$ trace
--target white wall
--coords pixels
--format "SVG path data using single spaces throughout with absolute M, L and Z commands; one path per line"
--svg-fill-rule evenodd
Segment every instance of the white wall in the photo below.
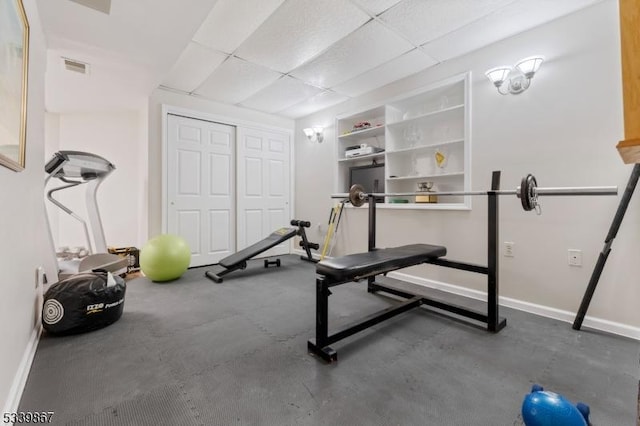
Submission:
M 536 175 L 540 186 L 574 186 L 619 185 L 620 197 L 544 198 L 541 216 L 523 212 L 516 197 L 501 199 L 501 241 L 515 241 L 515 258 L 500 257 L 501 295 L 529 303 L 571 312 L 576 311 L 631 171 L 631 166 L 623 164 L 615 148 L 616 143 L 623 138 L 619 29 L 617 1 L 607 0 L 584 10 L 426 70 L 338 106 L 296 121 L 296 214 L 315 224 L 325 224 L 332 201 L 327 196 L 336 190 L 328 176 L 335 176 L 335 116 L 378 104 L 403 93 L 466 71 L 472 71 L 472 190 L 489 188 L 491 170 L 502 170 L 502 188 L 512 189 L 519 185 L 520 178 L 528 173 Z M 380 247 L 419 242 L 440 244 L 448 247 L 448 258 L 486 264 L 486 200 L 474 198 L 472 211 L 379 210 L 377 242 Z M 589 316 L 640 328 L 637 302 L 640 298 L 640 264 L 637 260 L 640 247 L 640 195 L 636 194 L 626 215 L 589 311 Z M 547 57 L 528 91 L 516 96 L 501 96 L 483 75 L 486 70 L 497 65 L 514 64 L 519 58 L 541 53 Z M 349 209 L 344 217 L 334 255 L 366 250 L 366 209 Z M 486 290 L 484 277 L 444 268 L 421 266 L 404 271 L 414 276 L 460 285 L 477 290 Z M 324 144 L 309 144 L 300 130 L 315 124 L 327 126 Z M 567 266 L 568 248 L 582 249 L 584 266 L 580 268 Z M 322 240 L 324 234 L 315 227 L 309 232 L 311 240 Z
M 104 157 L 115 165 L 116 169 L 100 186 L 97 193 L 98 203 L 107 244 L 114 247 L 138 246 L 145 241 L 146 220 L 141 214 L 144 184 L 139 177 L 146 175 L 146 156 L 142 155 L 140 147 L 146 147 L 145 136 L 141 130 L 145 128 L 146 114 L 142 111 L 113 111 L 103 112 L 48 114 L 47 125 L 47 143 L 46 150 L 49 158 L 56 150 L 73 150 L 90 152 Z M 83 230 L 80 223 L 47 202 L 54 234 L 56 247 L 65 246 L 87 246 Z M 86 219 L 85 185 L 56 193 L 55 197 Z M 49 183 L 49 188 L 59 186 L 61 182 L 54 180 Z
M 30 25 L 30 47 L 26 160 L 26 170 L 17 173 L 0 166 L 0 263 L 2 296 L 0 300 L 0 339 L 2 346 L 0 353 L 0 405 L 4 411 L 15 411 L 18 402 L 16 398 L 21 392 L 29 367 L 29 357 L 33 352 L 39 326 L 38 315 L 40 310 L 39 297 L 42 289 L 35 287 L 35 270 L 42 265 L 49 276 L 55 275 L 55 266 L 47 249 L 49 245 L 45 228 L 43 195 L 44 139 L 44 98 L 45 42 L 35 0 L 23 0 Z
M 60 118 L 59 114 L 45 112 L 44 156 L 45 161 L 51 159 L 54 153 L 60 150 L 59 135 L 60 137 Z M 59 217 L 66 214 L 57 208 L 52 208 L 52 205 L 47 201 L 45 201 L 45 207 L 47 211 L 47 219 L 48 219 L 54 245 L 52 249 L 58 246 L 59 236 Z M 54 256 L 52 251 L 51 256 Z
M 294 130 L 294 120 L 243 108 L 227 105 L 165 90 L 159 89 L 153 92 L 149 100 L 148 117 L 149 121 L 148 134 L 149 145 L 148 150 L 148 162 L 149 166 L 148 185 L 149 238 L 162 233 L 162 106 L 165 105 L 182 109 L 186 112 L 193 112 L 209 117 L 215 117 L 214 121 L 229 124 L 248 123 L 257 124 L 263 126 L 290 130 Z

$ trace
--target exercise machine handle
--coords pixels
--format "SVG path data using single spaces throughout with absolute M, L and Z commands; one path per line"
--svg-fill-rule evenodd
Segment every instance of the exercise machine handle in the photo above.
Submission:
M 295 219 L 290 222 L 292 226 L 297 226 L 309 228 L 311 225 L 309 221 L 305 221 L 295 220 Z
M 319 249 L 319 244 L 310 242 L 306 244 L 310 249 L 317 250 Z M 305 246 L 305 245 L 304 241 L 300 241 L 299 244 L 299 246 L 304 248 Z

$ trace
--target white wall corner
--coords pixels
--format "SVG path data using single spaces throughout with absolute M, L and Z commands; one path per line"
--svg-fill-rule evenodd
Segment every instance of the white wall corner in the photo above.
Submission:
M 14 379 L 11 385 L 7 399 L 4 404 L 3 413 L 11 413 L 17 411 L 29 374 L 35 355 L 42 329 L 41 325 L 39 324 L 33 329 L 26 348 L 23 354 L 22 359 L 14 377 Z

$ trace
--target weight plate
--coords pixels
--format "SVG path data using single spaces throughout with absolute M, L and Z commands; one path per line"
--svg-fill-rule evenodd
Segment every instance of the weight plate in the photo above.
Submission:
M 362 206 L 366 200 L 366 196 L 364 194 L 364 187 L 359 184 L 355 184 L 350 187 L 349 193 L 349 200 L 353 206 L 358 207 Z
M 528 174 L 528 175 L 522 178 L 519 195 L 521 200 L 522 206 L 525 211 L 529 211 L 534 210 L 537 204 L 537 193 L 536 195 L 537 182 L 536 178 L 532 174 Z

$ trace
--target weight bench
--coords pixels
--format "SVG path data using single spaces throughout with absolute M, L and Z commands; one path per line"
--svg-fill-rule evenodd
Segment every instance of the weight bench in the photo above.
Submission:
M 441 246 L 422 244 L 413 244 L 392 248 L 378 249 L 369 252 L 353 254 L 321 261 L 316 266 L 316 273 L 334 282 L 334 286 L 346 282 L 359 281 L 373 275 L 384 274 L 399 269 L 424 263 L 431 259 L 446 256 L 446 248 Z
M 506 319 L 499 317 L 498 292 L 498 196 L 500 172 L 494 172 L 492 180 L 492 190 L 488 192 L 488 247 L 487 266 L 450 260 L 443 258 L 447 253 L 446 247 L 426 244 L 416 244 L 380 249 L 375 247 L 376 228 L 376 202 L 369 202 L 369 222 L 368 251 L 320 261 L 316 266 L 316 338 L 308 340 L 308 351 L 329 363 L 337 360 L 337 352 L 329 346 L 334 343 L 418 306 L 426 305 L 441 311 L 469 319 L 475 326 L 480 322 L 487 331 L 498 332 L 506 326 Z M 458 269 L 487 275 L 487 311 L 483 312 L 456 305 L 375 281 L 376 276 L 423 263 Z M 367 292 L 384 292 L 404 299 L 393 306 L 368 316 L 329 335 L 328 318 L 328 299 L 331 294 L 330 288 L 338 285 L 367 279 Z
M 285 227 L 278 229 L 262 240 L 235 253 L 219 261 L 218 265 L 224 268 L 224 269 L 216 273 L 209 271 L 205 271 L 205 276 L 217 283 L 223 282 L 223 276 L 235 270 L 246 268 L 248 260 L 266 251 L 275 246 L 296 236 L 301 236 L 300 246 L 305 249 L 306 256 L 301 256 L 302 260 L 317 262 L 313 258 L 310 249 L 318 249 L 319 245 L 308 241 L 304 228 L 310 227 L 310 222 L 297 220 L 292 220 L 290 224 L 296 227 Z M 274 261 L 264 260 L 264 267 L 267 268 L 271 265 L 275 265 L 280 268 L 280 259 Z

